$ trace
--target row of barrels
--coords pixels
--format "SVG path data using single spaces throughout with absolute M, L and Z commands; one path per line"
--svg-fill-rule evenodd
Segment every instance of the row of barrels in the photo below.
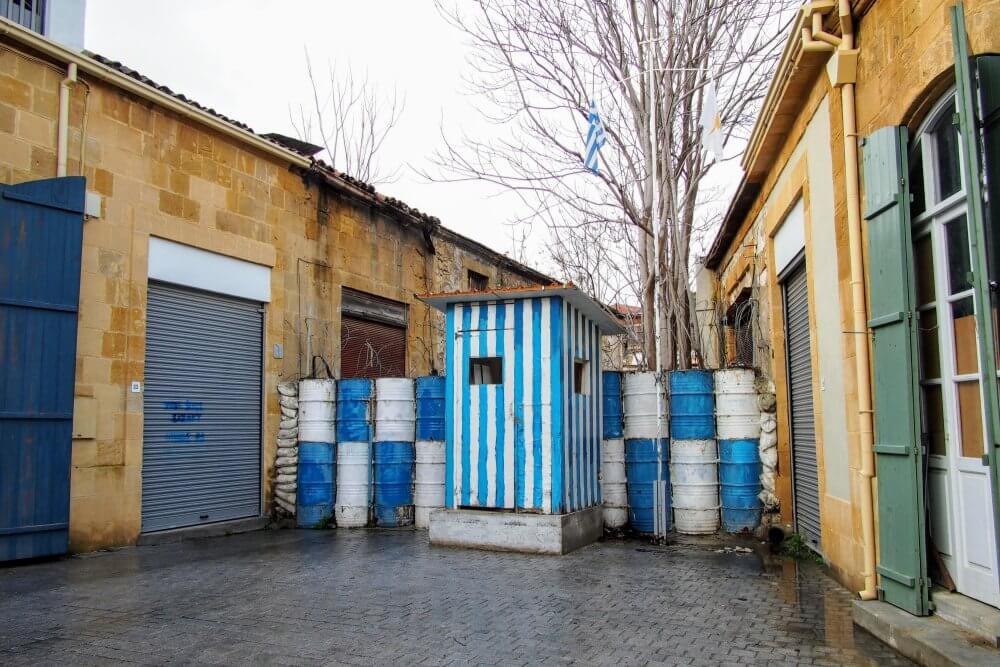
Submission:
M 602 483 L 604 523 L 608 528 L 617 529 L 628 523 L 638 532 L 648 533 L 654 530 L 654 504 L 657 479 L 670 492 L 663 494 L 667 506 L 665 516 L 680 534 L 709 534 L 721 528 L 731 533 L 753 530 L 760 522 L 762 512 L 760 499 L 759 416 L 753 370 L 731 369 L 717 371 L 696 370 L 674 371 L 663 376 L 655 373 L 624 374 L 607 370 L 603 375 L 603 438 Z
M 302 528 L 335 524 L 340 527 L 428 525 L 430 511 L 444 506 L 445 449 L 444 440 L 444 377 L 428 376 L 415 379 L 402 378 L 323 380 L 302 380 L 299 387 L 299 450 L 297 508 L 298 523 Z

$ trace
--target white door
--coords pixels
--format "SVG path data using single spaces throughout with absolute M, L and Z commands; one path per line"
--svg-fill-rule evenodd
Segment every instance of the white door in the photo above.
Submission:
M 916 140 L 910 154 L 915 276 L 919 323 L 923 431 L 928 447 L 928 495 L 931 537 L 959 592 L 995 606 L 1000 606 L 1000 593 L 989 469 L 982 459 L 986 451 L 985 426 L 971 271 L 967 209 L 959 158 L 960 144 L 957 128 L 951 123 L 955 100 L 950 93 L 934 110 Z

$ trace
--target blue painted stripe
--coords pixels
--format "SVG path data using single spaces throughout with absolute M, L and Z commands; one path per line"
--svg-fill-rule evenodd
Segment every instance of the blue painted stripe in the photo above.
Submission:
M 532 507 L 537 508 L 543 507 L 542 480 L 541 439 L 541 425 L 542 417 L 540 401 L 541 395 L 541 319 L 542 299 L 531 299 L 532 315 L 532 354 L 534 371 L 532 381 L 533 393 L 532 428 L 533 476 L 534 477 Z
M 550 326 L 551 335 L 550 344 L 550 376 L 552 385 L 551 418 L 552 422 L 550 447 L 552 452 L 552 512 L 563 512 L 564 484 L 564 458 L 563 451 L 565 432 L 564 434 L 562 389 L 563 385 L 563 361 L 561 351 L 564 339 L 563 332 L 564 323 L 563 310 L 563 299 L 552 299 L 551 311 L 552 315 Z
M 504 456 L 506 435 L 505 404 L 505 393 L 504 379 L 496 389 L 495 417 L 496 429 L 496 446 L 495 450 L 496 468 L 496 486 L 495 507 L 504 507 L 505 495 L 505 473 Z M 497 355 L 501 357 L 503 370 L 502 375 L 506 378 L 506 365 L 512 360 L 504 358 L 505 340 L 507 333 L 505 329 L 506 319 L 506 305 L 502 302 L 495 304 L 496 312 L 495 322 L 496 334 L 495 344 Z
M 454 428 L 455 402 L 453 373 L 457 372 L 454 356 L 455 324 L 455 304 L 449 304 L 446 313 L 445 341 L 446 345 L 446 394 L 445 411 L 446 419 L 445 506 L 451 508 L 456 507 L 454 495 L 455 437 Z
M 515 436 L 515 507 L 524 507 L 525 475 L 524 402 L 524 379 L 523 366 L 524 360 L 523 339 L 524 335 L 523 324 L 523 300 L 517 300 L 514 304 L 514 348 L 515 352 L 514 383 L 514 400 L 516 413 Z
M 462 310 L 462 346 L 461 385 L 463 389 L 461 400 L 462 404 L 461 478 L 461 505 L 470 505 L 470 473 L 471 437 L 470 402 L 469 397 L 470 387 L 468 381 L 471 338 L 470 334 L 471 324 L 471 307 L 465 306 Z

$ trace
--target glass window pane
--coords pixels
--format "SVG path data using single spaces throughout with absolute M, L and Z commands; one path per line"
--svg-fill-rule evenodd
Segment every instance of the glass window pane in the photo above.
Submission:
M 961 187 L 961 178 L 959 152 L 959 140 L 958 127 L 953 122 L 954 107 L 949 107 L 939 120 L 933 131 L 936 141 L 936 163 L 935 168 L 937 177 L 939 200 L 943 200 L 959 191 Z
M 924 423 L 924 430 L 929 440 L 930 454 L 944 456 L 946 452 L 945 423 L 943 404 L 943 397 L 941 385 L 928 385 L 923 387 Z
M 931 234 L 925 234 L 916 240 L 914 247 L 916 270 L 916 288 L 918 305 L 924 305 L 935 301 L 933 253 Z
M 952 304 L 952 309 L 956 374 L 973 374 L 979 372 L 977 348 L 976 329 L 973 300 L 970 295 Z
M 931 309 L 919 311 L 918 330 L 918 342 L 921 366 L 921 379 L 925 380 L 940 378 L 940 359 L 939 334 L 937 313 L 935 309 Z
M 980 389 L 978 380 L 958 383 L 959 410 L 961 426 L 961 453 L 962 457 L 979 458 L 985 453 L 983 439 L 983 417 L 980 396 Z
M 966 219 L 964 215 L 945 224 L 945 231 L 948 257 L 950 293 L 954 294 L 971 288 L 972 284 L 969 280 L 969 274 L 971 270 L 968 231 Z
M 910 158 L 910 180 L 909 184 L 911 197 L 911 207 L 910 209 L 911 217 L 915 218 L 926 210 L 925 192 L 923 170 L 922 152 L 920 143 L 917 143 L 912 150 Z

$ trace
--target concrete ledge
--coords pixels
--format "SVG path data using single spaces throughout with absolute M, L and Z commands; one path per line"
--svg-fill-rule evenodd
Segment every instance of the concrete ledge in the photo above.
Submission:
M 854 601 L 853 606 L 853 618 L 856 625 L 867 631 L 906 657 L 921 665 L 937 667 L 978 666 L 982 665 L 995 666 L 1000 664 L 1000 651 L 986 646 L 985 642 L 966 633 L 956 626 L 936 617 L 916 617 L 883 601 Z
M 190 539 L 223 536 L 261 530 L 267 527 L 267 519 L 263 517 L 253 517 L 251 518 L 220 522 L 164 531 L 141 534 L 136 542 L 136 546 L 152 546 L 177 542 Z
M 1000 646 L 1000 610 L 961 594 L 934 588 L 931 592 L 931 599 L 935 607 L 935 615 L 944 620 L 981 637 L 994 646 Z
M 430 514 L 429 538 L 432 545 L 454 546 L 489 550 L 561 555 L 596 541 L 603 535 L 603 523 L 601 507 L 597 506 L 568 514 L 550 515 L 474 510 L 436 510 Z

